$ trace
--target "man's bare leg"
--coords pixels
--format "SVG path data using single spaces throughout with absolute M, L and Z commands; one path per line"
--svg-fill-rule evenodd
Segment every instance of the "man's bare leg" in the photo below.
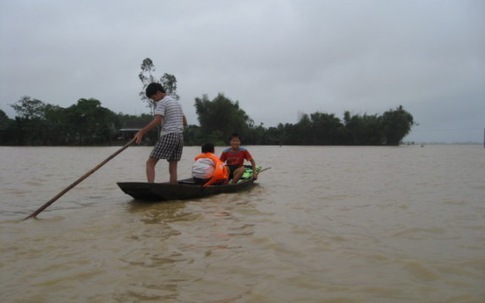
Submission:
M 155 166 L 159 159 L 149 157 L 146 163 L 146 168 L 147 182 L 150 183 L 154 183 L 155 177 Z
M 178 161 L 172 161 L 170 162 L 169 163 L 169 169 L 170 179 L 170 183 L 175 184 L 177 184 L 177 169 Z
M 234 170 L 233 174 L 233 178 L 232 183 L 237 183 L 238 181 L 244 173 L 245 169 L 245 167 L 243 166 Z

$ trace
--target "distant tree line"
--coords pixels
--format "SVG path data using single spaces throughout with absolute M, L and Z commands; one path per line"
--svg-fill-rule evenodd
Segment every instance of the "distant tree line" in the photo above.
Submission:
M 242 136 L 244 144 L 251 145 L 398 145 L 410 131 L 413 124 L 413 116 L 401 107 L 387 111 L 380 115 L 353 115 L 348 111 L 344 113 L 343 121 L 333 114 L 317 112 L 309 114 L 302 114 L 296 124 L 288 123 L 266 128 L 263 123 L 256 125 L 240 106 L 238 101 L 233 101 L 220 93 L 211 101 L 207 95 L 195 98 L 195 105 L 199 125 L 190 125 L 184 131 L 185 145 L 200 145 L 207 142 L 211 142 L 217 145 L 227 145 L 230 134 L 236 132 Z M 77 103 L 65 108 L 47 103 L 30 97 L 23 97 L 11 106 L 16 112 L 16 119 L 11 119 L 0 109 L 0 145 L 38 146 L 57 145 L 105 145 L 120 144 L 132 138 L 138 129 L 149 123 L 153 119 L 153 115 L 143 114 L 138 116 L 119 113 L 117 114 L 102 106 L 100 100 L 80 98 Z M 155 104 L 145 96 L 145 87 L 152 82 L 160 82 L 168 94 L 178 100 L 177 89 L 177 80 L 174 75 L 165 73 L 160 78 L 154 77 L 155 65 L 149 57 L 142 61 L 139 77 L 142 84 L 140 98 L 154 114 Z M 159 130 L 154 130 L 145 136 L 145 144 L 154 144 L 158 137 Z
M 100 101 L 95 99 L 79 99 L 77 103 L 66 108 L 51 104 L 29 97 L 23 97 L 12 106 L 16 112 L 16 116 L 13 120 L 8 118 L 4 111 L 0 110 L 0 145 L 32 146 L 67 145 L 110 145 L 119 140 L 119 130 L 126 121 L 135 120 L 151 121 L 152 115 L 145 115 L 137 116 L 121 114 L 117 114 L 102 106 Z
M 238 101 L 233 101 L 219 93 L 214 99 L 210 100 L 207 95 L 195 98 L 195 105 L 199 125 L 190 125 L 184 131 L 185 145 L 200 145 L 206 142 L 212 142 L 218 145 L 227 145 L 229 135 L 234 132 L 240 133 L 245 144 L 250 145 L 398 145 L 410 131 L 413 124 L 413 116 L 400 106 L 387 111 L 380 115 L 353 115 L 347 111 L 342 120 L 332 114 L 317 112 L 309 114 L 302 114 L 296 124 L 287 123 L 267 128 L 263 123 L 256 125 L 240 106 Z M 118 145 L 130 139 L 119 131 L 128 124 L 144 125 L 151 121 L 152 115 L 147 114 L 137 115 L 117 114 L 103 106 L 98 99 L 79 99 L 77 103 L 65 108 L 47 103 L 30 97 L 23 97 L 12 106 L 17 116 L 12 120 L 0 109 L 0 145 L 31 146 Z M 152 131 L 147 137 L 146 144 L 153 144 L 158 136 L 158 131 Z
M 302 114 L 296 124 L 288 123 L 266 128 L 263 123 L 256 125 L 239 105 L 238 101 L 233 101 L 227 98 L 222 94 L 218 94 L 212 101 L 206 95 L 195 99 L 195 106 L 200 126 L 191 125 L 185 132 L 186 141 L 190 144 L 199 145 L 207 141 L 215 142 L 220 145 L 227 145 L 229 136 L 233 132 L 240 133 L 245 144 L 256 145 L 399 145 L 404 137 L 409 133 L 413 124 L 413 118 L 411 114 L 404 110 L 402 106 L 387 111 L 380 115 L 357 114 L 353 116 L 349 111 L 345 111 L 343 121 L 333 114 L 317 112 L 310 114 Z

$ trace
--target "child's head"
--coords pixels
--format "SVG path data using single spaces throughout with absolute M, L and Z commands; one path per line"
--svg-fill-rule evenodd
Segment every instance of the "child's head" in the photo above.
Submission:
M 238 149 L 240 146 L 241 142 L 240 135 L 236 133 L 233 133 L 230 137 L 230 144 L 232 149 Z
M 214 153 L 215 149 L 214 151 L 214 144 L 210 143 L 208 143 L 204 144 L 201 148 L 201 152 L 203 153 L 206 153 L 211 152 L 209 153 Z
M 146 96 L 154 101 L 159 101 L 161 98 L 162 94 L 165 94 L 166 92 L 162 85 L 160 83 L 152 82 L 154 83 L 150 83 L 146 88 Z

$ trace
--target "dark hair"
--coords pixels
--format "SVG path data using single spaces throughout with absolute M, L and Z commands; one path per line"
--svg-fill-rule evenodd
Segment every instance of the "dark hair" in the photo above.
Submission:
M 241 138 L 239 134 L 238 133 L 235 133 L 231 134 L 231 135 L 229 139 L 230 142 L 233 138 L 239 138 L 237 139 L 241 140 Z
M 159 91 L 163 93 L 166 93 L 165 89 L 163 87 L 160 83 L 152 82 L 154 83 L 150 83 L 146 88 L 146 96 L 149 98 L 156 94 Z
M 202 153 L 205 153 L 209 152 L 214 153 L 215 149 L 214 151 L 214 144 L 210 143 L 205 143 L 207 144 L 204 144 L 201 148 Z

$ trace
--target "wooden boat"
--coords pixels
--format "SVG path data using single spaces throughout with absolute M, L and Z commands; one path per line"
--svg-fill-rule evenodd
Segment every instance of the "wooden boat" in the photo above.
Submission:
M 167 182 L 163 183 L 130 182 L 119 182 L 117 183 L 121 190 L 135 199 L 145 201 L 164 201 L 169 200 L 192 199 L 223 193 L 230 193 L 248 189 L 254 185 L 254 179 L 252 178 L 243 181 L 236 184 L 214 185 L 205 187 L 195 184 L 192 178 L 188 179 L 179 180 L 177 184 L 172 184 Z

